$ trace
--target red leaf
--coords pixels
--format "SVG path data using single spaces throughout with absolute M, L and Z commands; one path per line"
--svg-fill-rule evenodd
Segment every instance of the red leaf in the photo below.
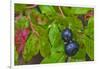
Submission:
M 30 31 L 28 28 L 27 28 L 20 30 L 16 30 L 15 37 L 15 39 L 16 49 L 19 54 L 23 52 L 24 47 L 28 36 Z

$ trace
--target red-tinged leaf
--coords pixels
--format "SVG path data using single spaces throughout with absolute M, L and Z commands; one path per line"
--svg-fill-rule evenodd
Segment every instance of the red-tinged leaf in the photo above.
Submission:
M 19 54 L 22 53 L 23 49 L 24 49 L 25 43 L 29 34 L 29 32 L 30 32 L 28 28 L 24 28 L 26 29 L 21 30 L 23 29 L 19 30 L 16 30 L 15 35 L 15 39 L 16 49 Z

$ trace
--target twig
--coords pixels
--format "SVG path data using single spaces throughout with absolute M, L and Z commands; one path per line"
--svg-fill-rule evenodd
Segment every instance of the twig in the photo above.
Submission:
M 39 37 L 38 31 L 37 33 L 33 27 L 33 25 L 31 21 L 30 24 L 30 26 L 32 30 L 33 34 L 34 33 Z
M 58 7 L 60 12 L 63 17 L 65 17 L 63 12 L 60 6 Z
M 31 20 L 29 16 L 26 18 L 29 20 L 31 29 L 33 30 L 31 31 L 37 35 L 37 37 L 39 37 L 39 33 L 35 31 L 35 29 Z
M 25 8 L 30 9 L 36 7 L 38 5 L 30 5 L 32 6 L 28 6 Z

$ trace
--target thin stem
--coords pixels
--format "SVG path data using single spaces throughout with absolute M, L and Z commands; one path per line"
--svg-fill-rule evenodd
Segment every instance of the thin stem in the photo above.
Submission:
M 34 33 L 38 36 L 39 36 L 38 32 L 36 32 L 33 26 L 32 22 L 30 22 L 30 26 L 32 30 L 33 34 Z
M 34 32 L 37 36 L 38 37 L 39 37 L 39 33 L 37 32 L 36 31 L 34 28 L 33 24 L 29 16 L 27 17 L 30 23 L 30 27 L 31 27 L 33 34 Z
M 67 62 L 70 62 L 71 61 L 71 57 L 67 57 Z
M 63 12 L 60 6 L 58 7 L 60 12 L 63 17 L 65 17 Z
M 30 9 L 36 7 L 38 5 L 31 5 L 29 6 L 25 7 L 28 9 Z

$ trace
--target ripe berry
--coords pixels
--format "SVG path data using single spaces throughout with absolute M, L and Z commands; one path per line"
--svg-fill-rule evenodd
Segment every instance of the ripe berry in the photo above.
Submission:
M 79 48 L 78 44 L 76 42 L 72 41 L 69 42 L 69 43 L 65 45 L 65 51 L 68 56 L 73 56 L 78 52 Z
M 68 41 L 72 40 L 72 31 L 68 28 L 67 28 L 63 30 L 62 34 L 62 38 L 64 41 Z

